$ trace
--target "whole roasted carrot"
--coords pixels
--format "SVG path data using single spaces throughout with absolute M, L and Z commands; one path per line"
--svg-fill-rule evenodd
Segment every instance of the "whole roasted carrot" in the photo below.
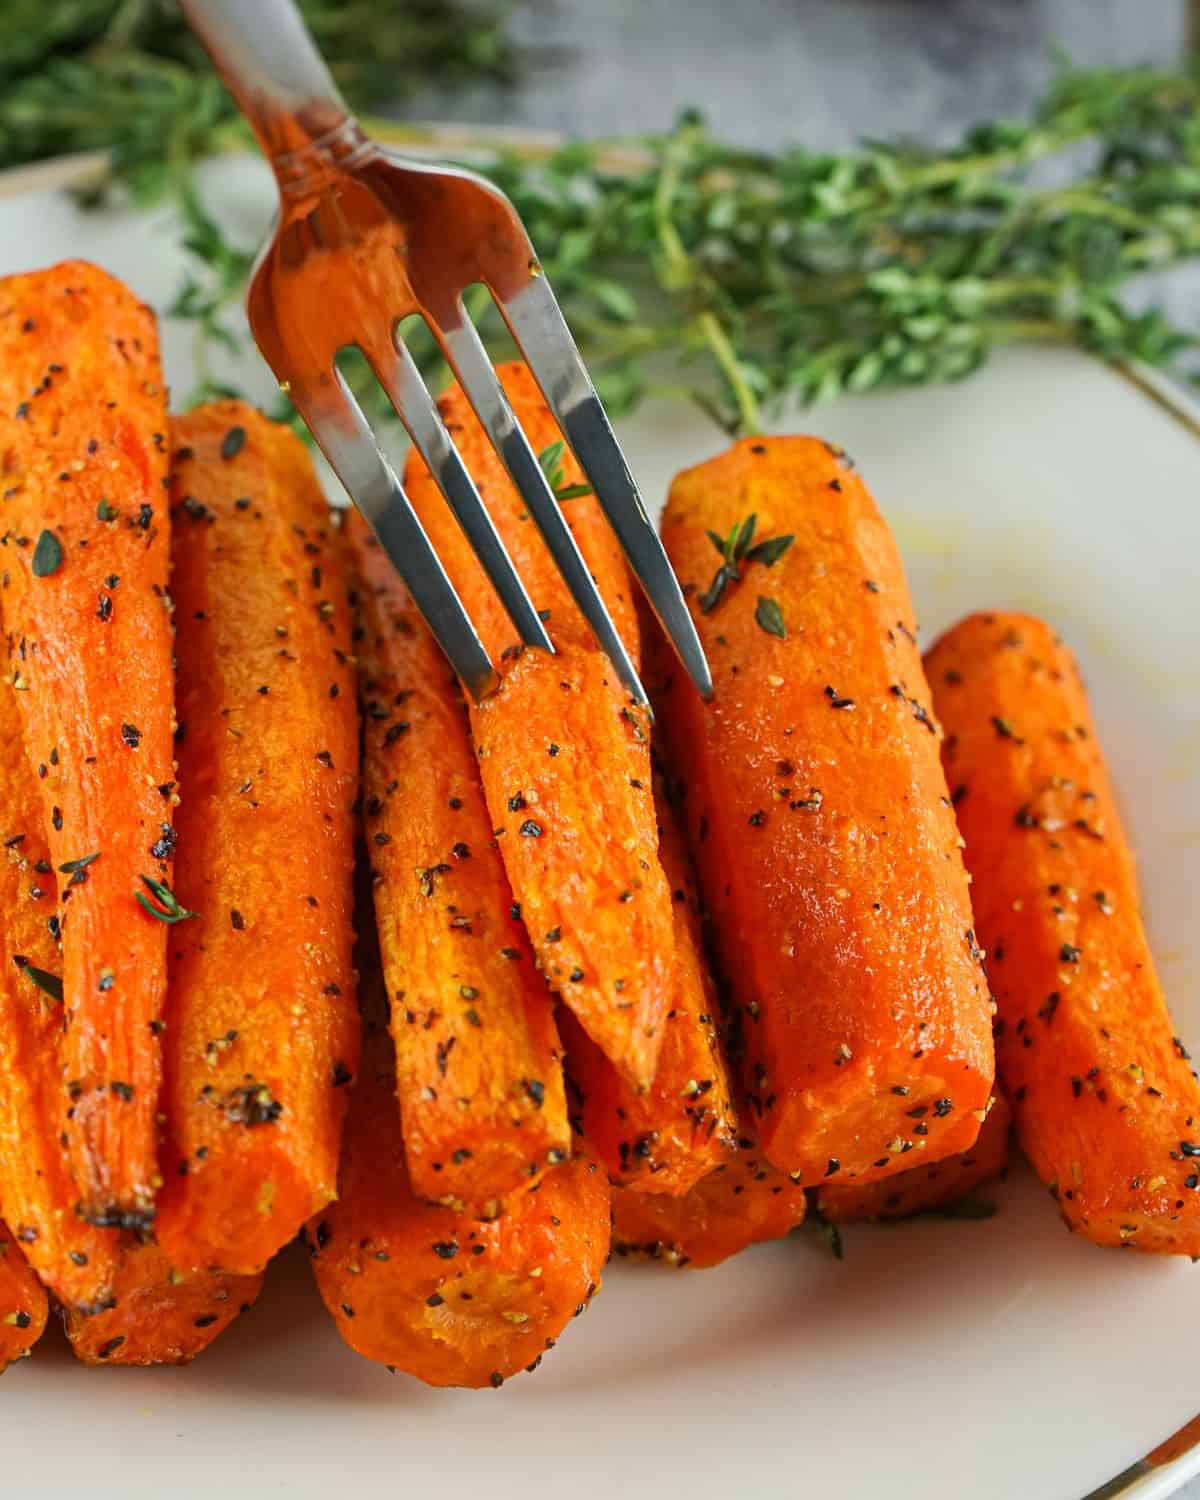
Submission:
M 962 1153 L 916 1167 L 867 1185 L 833 1183 L 819 1188 L 815 1205 L 823 1218 L 833 1223 L 900 1219 L 948 1206 L 967 1197 L 975 1188 L 1003 1174 L 1007 1166 L 1013 1115 L 1002 1093 L 997 1095 L 973 1146 Z
M 333 1195 L 347 1088 L 357 1065 L 358 1019 L 354 998 L 352 876 L 358 769 L 358 725 L 347 594 L 340 545 L 306 451 L 295 435 L 241 403 L 224 401 L 197 409 L 172 423 L 173 589 L 176 601 L 180 728 L 177 899 L 191 916 L 172 924 L 165 1091 L 166 1138 L 157 1236 L 175 1266 L 257 1271 Z
M 107 1299 L 116 1269 L 118 1232 L 89 1226 L 77 1212 L 78 1196 L 62 1141 L 68 1103 L 63 1087 L 63 1011 L 57 882 L 44 835 L 40 792 L 24 754 L 16 693 L 5 683 L 0 686 L 0 839 L 6 854 L 0 862 L 0 1206 L 33 1269 L 64 1304 L 96 1307 Z
M 1074 657 L 1045 623 L 1022 614 L 974 614 L 941 638 L 928 655 L 927 666 L 938 712 L 946 727 L 945 763 L 966 845 L 980 934 L 998 1007 L 997 1060 L 1023 1149 L 1054 1196 L 1068 1226 L 1099 1244 L 1200 1255 L 1200 1090 L 1182 1042 L 1175 1035 L 1142 923 L 1133 857 L 1122 827 L 1083 684 Z
M 654 1083 L 642 1091 L 627 1082 L 569 1015 L 566 1027 L 569 1069 L 581 1097 L 582 1131 L 615 1184 L 646 1193 L 684 1194 L 731 1156 L 736 1147 L 737 1117 L 719 1037 L 719 1002 L 702 946 L 698 894 L 673 809 L 666 798 L 662 776 L 655 774 L 655 798 L 659 821 L 659 854 L 671 888 L 675 917 L 675 988 L 663 1028 L 663 1039 Z
M 2 606 L 29 759 L 40 778 L 51 859 L 70 879 L 63 882 L 65 1073 L 73 1102 L 65 1133 L 85 1215 L 98 1225 L 146 1225 L 151 1221 L 156 1184 L 155 1123 L 160 1075 L 158 1031 L 165 992 L 166 932 L 136 901 L 143 876 L 166 882 L 172 856 L 172 648 L 167 589 L 168 531 L 166 502 L 167 420 L 154 317 L 120 282 L 84 262 L 66 262 L 45 271 L 6 278 L 0 285 L 0 437 L 6 554 Z
M 708 1268 L 757 1243 L 782 1238 L 803 1221 L 807 1207 L 804 1188 L 771 1165 L 752 1141 L 744 1138 L 734 1158 L 715 1169 L 684 1195 L 675 1197 L 613 1186 L 613 1251 L 622 1257 L 652 1258 L 676 1267 Z
M 27 1356 L 44 1331 L 48 1315 L 48 1297 L 4 1223 L 0 1221 L 0 1374 L 13 1362 Z
M 557 655 L 523 649 L 428 471 L 414 452 L 405 471 L 406 489 L 502 677 L 498 690 L 471 711 L 476 750 L 487 802 L 511 885 L 542 970 L 596 1043 L 632 1083 L 647 1084 L 653 1077 L 672 985 L 672 923 L 669 888 L 657 859 L 646 718 L 629 700 L 573 602 L 537 530 L 460 390 L 453 387 L 440 403 L 442 414 L 535 603 L 544 611 Z M 638 658 L 638 636 L 629 578 L 619 547 L 594 498 L 586 494 L 563 502 L 571 530 L 632 657 Z M 549 452 L 562 440 L 532 377 L 522 365 L 507 365 L 500 372 L 516 417 L 538 451 Z M 564 486 L 576 488 L 582 476 L 569 455 L 561 460 Z
M 140 1365 L 185 1364 L 209 1346 L 239 1315 L 250 1310 L 263 1283 L 261 1274 L 241 1276 L 206 1270 L 185 1275 L 176 1270 L 161 1249 L 154 1244 L 130 1242 L 123 1251 L 110 1306 L 91 1315 L 69 1310 L 65 1314 L 65 1327 L 75 1356 L 86 1364 Z
M 705 705 L 680 672 L 669 674 L 661 715 L 685 797 L 689 838 L 734 1000 L 753 1128 L 769 1161 L 811 1186 L 828 1178 L 864 1181 L 947 1155 L 970 1146 L 978 1132 L 993 1080 L 991 1012 L 953 815 L 946 789 L 903 569 L 892 536 L 843 452 L 812 437 L 746 440 L 675 478 L 663 523 L 663 541 L 687 592 L 714 674 L 715 698 Z
M 466 710 L 454 676 L 386 555 L 356 513 L 347 517 L 346 533 L 356 561 L 363 635 L 357 647 L 366 707 L 364 738 L 365 819 L 374 897 L 397 1059 L 397 1090 L 413 1192 L 494 1218 L 502 1200 L 571 1152 L 559 1045 L 550 992 L 536 971 L 524 927 L 511 911 L 513 898 L 488 815 L 469 737 Z
M 447 1207 L 422 1202 L 412 1192 L 394 1093 L 395 1064 L 386 1025 L 369 1020 L 365 1028 L 363 1072 L 351 1103 L 336 1201 L 308 1225 L 306 1235 L 318 1288 L 344 1340 L 359 1353 L 439 1386 L 499 1386 L 506 1378 L 536 1364 L 598 1288 L 609 1248 L 609 1189 L 602 1171 L 584 1158 L 572 1158 L 548 1172 L 494 1221 L 482 1222 Z

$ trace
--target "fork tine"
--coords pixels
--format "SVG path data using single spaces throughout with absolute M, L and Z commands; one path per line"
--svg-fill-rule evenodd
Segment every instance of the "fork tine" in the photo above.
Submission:
M 555 562 L 577 604 L 632 697 L 642 706 L 650 706 L 641 681 L 565 520 L 535 453 L 515 418 L 475 326 L 463 313 L 456 327 L 438 329 L 446 357 L 523 500 L 537 524 Z
M 478 701 L 495 687 L 497 679 L 489 657 L 392 468 L 380 450 L 359 405 L 339 371 L 332 371 L 336 384 L 312 393 L 292 383 L 290 397 L 347 493 L 369 523 L 391 561 L 402 576 L 419 609 L 459 677 Z
M 451 509 L 524 643 L 553 653 L 554 648 L 543 623 L 510 558 L 474 484 L 438 413 L 437 407 L 409 351 L 397 335 L 384 346 L 363 346 L 375 373 Z
M 589 481 L 675 651 L 703 697 L 710 698 L 713 689 L 711 673 L 693 621 L 678 582 L 556 300 L 544 276 L 534 276 L 512 297 L 497 300 L 510 330 Z

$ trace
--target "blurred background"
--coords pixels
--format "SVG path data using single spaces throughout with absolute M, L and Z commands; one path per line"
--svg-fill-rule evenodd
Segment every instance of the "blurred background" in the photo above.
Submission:
M 431 145 L 427 122 L 454 127 L 432 135 L 436 152 L 479 161 L 517 202 L 591 358 L 602 363 L 606 399 L 626 410 L 644 388 L 652 351 L 697 352 L 766 397 L 786 390 L 813 401 L 882 384 L 917 384 L 969 374 L 1001 342 L 1030 338 L 1073 343 L 1114 362 L 1134 360 L 1200 382 L 1200 0 L 296 0 L 350 104 L 394 145 Z M 204 210 L 205 162 L 244 151 L 250 136 L 173 0 L 0 0 L 0 169 L 89 153 L 96 173 L 83 190 L 90 202 L 125 193 L 145 207 L 171 200 L 182 215 L 194 271 L 170 311 L 197 324 L 202 345 L 234 342 L 250 248 Z M 632 156 L 570 151 L 546 164 L 544 141 L 654 135 Z M 671 219 L 681 242 L 663 254 L 655 195 L 670 158 Z M 737 366 L 713 348 L 712 317 L 734 338 Z M 688 108 L 700 111 L 708 127 L 664 138 Z M 478 153 L 505 126 L 519 149 Z M 840 276 L 833 297 L 806 284 L 813 266 L 827 289 Z M 241 0 L 252 13 L 271 14 L 265 0 Z
M 815 148 L 840 148 L 865 135 L 910 136 L 933 145 L 948 143 L 969 123 L 1027 112 L 1054 73 L 1056 52 L 1083 67 L 1178 63 L 1200 38 L 1200 5 L 1193 0 L 517 0 L 509 29 L 520 65 L 515 89 L 479 85 L 456 91 L 422 90 L 399 111 L 409 117 L 510 124 L 587 135 L 664 130 L 686 106 L 703 110 L 715 134 L 747 145 L 774 146 L 797 140 Z

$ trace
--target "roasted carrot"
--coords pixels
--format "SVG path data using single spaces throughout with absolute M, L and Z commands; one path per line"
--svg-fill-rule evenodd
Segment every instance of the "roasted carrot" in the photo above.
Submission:
M 675 988 L 665 1022 L 655 1081 L 643 1091 L 628 1083 L 568 1014 L 564 1023 L 569 1069 L 580 1094 L 582 1130 L 613 1182 L 637 1191 L 682 1195 L 732 1155 L 736 1146 L 737 1116 L 719 1036 L 719 1002 L 702 946 L 698 893 L 675 814 L 667 799 L 662 775 L 655 774 L 655 798 L 659 821 L 659 854 L 672 891 L 675 917 Z
M 44 1331 L 48 1315 L 48 1299 L 46 1293 L 4 1223 L 0 1221 L 0 1374 L 14 1361 L 27 1356 Z
M 977 1187 L 1001 1175 L 1007 1167 L 1013 1115 L 1002 1093 L 997 1095 L 973 1146 L 962 1153 L 923 1164 L 874 1183 L 823 1186 L 817 1193 L 816 1206 L 823 1218 L 834 1223 L 899 1219 L 945 1207 L 965 1198 Z
M 675 1197 L 613 1186 L 613 1251 L 622 1257 L 653 1258 L 682 1269 L 711 1267 L 756 1243 L 782 1238 L 803 1221 L 807 1206 L 803 1187 L 773 1167 L 751 1140 L 743 1139 L 735 1158 L 712 1171 L 683 1196 Z
M 167 589 L 168 531 L 166 507 L 167 417 L 153 316 L 121 283 L 84 262 L 66 262 L 44 271 L 6 278 L 0 286 L 0 445 L 4 506 L 3 614 L 30 760 L 40 778 L 51 859 L 72 878 L 63 883 L 65 1077 L 74 1102 L 65 1131 L 85 1214 L 94 1224 L 146 1226 L 152 1218 L 156 1184 L 155 1123 L 160 1077 L 158 1029 L 165 995 L 166 931 L 135 900 L 143 874 L 167 882 L 172 855 L 172 649 Z
M 704 704 L 680 671 L 670 673 L 661 710 L 677 775 L 685 784 L 688 833 L 733 999 L 753 1128 L 769 1161 L 811 1186 L 833 1176 L 865 1182 L 915 1164 L 964 1150 L 977 1135 L 993 1082 L 991 1014 L 954 819 L 945 786 L 904 573 L 893 538 L 842 450 L 812 438 L 748 439 L 675 478 L 663 523 L 663 542 L 687 591 L 717 685 L 712 704 Z
M 609 1248 L 609 1189 L 602 1171 L 579 1156 L 551 1169 L 494 1221 L 483 1222 L 444 1206 L 429 1204 L 413 1195 L 394 1094 L 395 1067 L 391 1040 L 381 1019 L 366 1021 L 362 1075 L 352 1099 L 340 1171 L 338 1199 L 308 1225 L 306 1236 L 318 1288 L 344 1340 L 357 1352 L 439 1386 L 499 1386 L 509 1376 L 537 1364 L 575 1314 L 582 1311 L 598 1287 Z
M 652 1081 L 672 986 L 672 921 L 669 889 L 657 858 L 646 717 L 631 703 L 568 593 L 540 536 L 460 390 L 454 387 L 441 401 L 442 414 L 535 603 L 544 610 L 557 655 L 523 649 L 428 471 L 414 452 L 405 471 L 406 489 L 502 677 L 498 690 L 470 711 L 486 799 L 509 878 L 540 966 L 598 1046 L 637 1085 Z M 638 656 L 638 632 L 625 562 L 593 496 L 583 494 L 563 503 L 568 523 L 633 658 Z M 529 371 L 511 364 L 500 371 L 516 416 L 536 449 L 546 453 L 561 438 Z M 583 477 L 568 454 L 562 460 L 564 485 L 577 485 Z
M 511 911 L 513 899 L 489 819 L 457 681 L 383 550 L 356 513 L 347 517 L 347 535 L 355 557 L 363 634 L 357 645 L 366 709 L 364 740 L 365 823 L 373 878 L 374 904 L 389 995 L 393 997 L 391 1024 L 397 1059 L 397 1088 L 409 1173 L 414 1193 L 494 1218 L 503 1200 L 571 1152 L 559 1045 L 550 992 L 535 968 L 525 929 Z
M 1182 1042 L 1175 1035 L 1142 923 L 1133 857 L 1121 824 L 1086 694 L 1074 657 L 1046 624 L 1022 614 L 975 614 L 946 634 L 930 652 L 927 665 L 937 709 L 946 727 L 945 763 L 966 845 L 980 934 L 998 1007 L 997 1058 L 1022 1148 L 1055 1198 L 1068 1226 L 1099 1244 L 1200 1255 L 1200 1090 Z
M 239 1272 L 257 1271 L 333 1195 L 347 1089 L 357 1065 L 358 1019 L 354 998 L 352 876 L 358 769 L 358 727 L 348 599 L 340 543 L 306 452 L 298 437 L 241 403 L 225 401 L 202 407 L 172 422 L 173 590 L 176 602 L 180 734 L 177 899 L 193 916 L 172 925 L 164 1110 L 163 1186 L 156 1232 L 171 1261 L 183 1270 L 212 1266 Z
M 76 1211 L 79 1197 L 62 1143 L 68 1101 L 63 1086 L 62 980 L 56 879 L 44 835 L 40 792 L 24 754 L 16 693 L 5 683 L 0 686 L 0 839 L 6 854 L 0 865 L 0 1207 L 35 1271 L 65 1304 L 95 1306 L 107 1300 L 116 1267 L 118 1232 L 88 1225 Z
M 90 1316 L 67 1310 L 64 1324 L 75 1356 L 86 1364 L 134 1365 L 185 1364 L 210 1345 L 240 1314 L 249 1310 L 260 1293 L 262 1274 L 238 1276 L 205 1269 L 186 1276 L 173 1267 L 167 1255 L 152 1242 L 138 1243 L 131 1237 L 122 1254 L 111 1306 Z

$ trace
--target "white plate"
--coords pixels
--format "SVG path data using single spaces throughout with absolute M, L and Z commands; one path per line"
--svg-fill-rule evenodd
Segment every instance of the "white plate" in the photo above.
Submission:
M 924 1500 L 1075 1500 L 1138 1460 L 1199 1410 L 1200 1271 L 1187 1264 L 1097 1250 L 1065 1234 L 1045 1193 L 1021 1170 L 997 1193 L 1003 1210 L 992 1221 L 849 1230 L 842 1264 L 803 1239 L 757 1250 L 713 1272 L 614 1267 L 597 1302 L 538 1373 L 490 1393 L 436 1393 L 345 1351 L 295 1254 L 273 1271 L 261 1303 L 191 1369 L 101 1374 L 77 1366 L 54 1336 L 0 1386 L 0 1485 L 12 1496 L 160 1497 L 392 1494 L 511 1498 L 563 1487 L 577 1500 L 814 1495 Z M 973 607 L 1004 604 L 1047 613 L 1081 652 L 1141 860 L 1153 939 L 1181 1032 L 1200 1038 L 1200 932 L 1193 895 L 1200 883 L 1200 448 L 1184 426 L 1097 364 L 1067 352 L 1012 352 L 962 387 L 856 399 L 806 419 L 853 451 L 901 540 L 923 624 L 932 632 Z M 43 191 L 0 199 L 0 272 L 84 254 L 108 266 L 159 307 L 167 305 L 186 270 L 169 215 L 80 215 L 61 194 Z M 674 469 L 717 450 L 721 439 L 698 418 L 676 408 L 654 408 L 624 425 L 622 434 L 647 494 L 657 504 Z M 208 173 L 208 189 L 238 236 L 252 243 L 269 208 L 268 183 L 256 164 L 234 161 Z M 188 329 L 165 327 L 167 374 L 181 396 L 192 382 Z M 1200 1467 L 1198 1454 L 1151 1472 L 1136 1493 L 1160 1497 Z

